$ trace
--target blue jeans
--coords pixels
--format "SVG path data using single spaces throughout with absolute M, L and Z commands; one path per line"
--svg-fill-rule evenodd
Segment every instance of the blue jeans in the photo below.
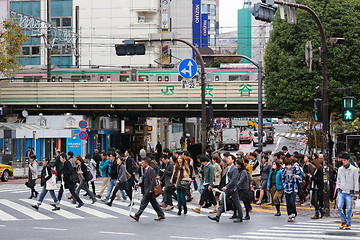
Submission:
M 338 193 L 337 199 L 338 205 L 338 210 L 340 214 L 341 220 L 342 223 L 346 222 L 350 227 L 351 225 L 352 209 L 354 194 L 346 194 L 339 192 Z M 345 217 L 345 213 L 343 207 L 345 202 L 347 210 L 347 214 Z
M 44 185 L 40 194 L 40 196 L 38 202 L 39 206 L 43 201 L 43 200 L 47 193 L 49 191 L 51 196 L 54 201 L 54 203 L 58 203 L 59 202 L 55 194 L 54 190 L 50 190 L 46 190 L 46 184 L 45 187 Z
M 290 193 L 285 193 L 285 195 L 287 211 L 288 216 L 292 215 L 293 213 L 296 217 L 297 214 L 295 202 L 296 200 L 296 193 L 294 192 Z
M 105 198 L 103 199 L 105 200 L 109 200 L 113 189 L 116 185 L 116 183 L 117 179 L 110 179 L 110 181 L 108 187 L 108 192 Z M 120 190 L 120 194 L 121 193 L 123 199 L 126 200 L 127 198 L 125 194 L 124 190 Z
M 182 206 L 186 207 L 186 199 L 185 194 L 186 196 L 186 191 L 182 189 L 176 188 L 177 196 L 178 205 L 179 207 Z

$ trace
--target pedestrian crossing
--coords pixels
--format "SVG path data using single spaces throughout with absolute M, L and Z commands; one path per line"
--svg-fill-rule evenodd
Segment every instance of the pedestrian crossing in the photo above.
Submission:
M 245 232 L 240 235 L 230 235 L 226 237 L 229 239 L 257 239 L 280 240 L 286 240 L 290 239 L 303 240 L 332 239 L 337 239 L 341 240 L 345 239 L 350 240 L 360 239 L 357 234 L 360 230 L 360 223 L 352 223 L 351 230 L 343 230 L 339 229 L 340 224 L 339 219 L 328 219 L 313 220 L 305 222 L 295 222 L 291 224 L 287 224 L 280 226 L 272 227 L 268 229 L 259 229 L 255 231 L 249 232 Z
M 292 133 L 275 133 L 275 137 L 279 137 L 292 138 L 299 138 L 303 137 L 303 135 Z

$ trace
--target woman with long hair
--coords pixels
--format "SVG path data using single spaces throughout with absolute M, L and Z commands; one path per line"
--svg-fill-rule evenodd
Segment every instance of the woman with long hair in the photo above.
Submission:
M 110 198 L 110 202 L 106 203 L 107 205 L 111 207 L 114 200 L 118 191 L 125 190 L 126 186 L 127 179 L 126 176 L 126 168 L 124 164 L 125 159 L 122 155 L 121 157 L 117 158 L 117 164 L 118 174 L 115 188 L 114 189 Z
M 29 198 L 29 199 L 36 198 L 37 198 L 38 194 L 39 193 L 35 190 L 36 180 L 38 176 L 37 171 L 38 165 L 35 154 L 30 156 L 30 161 L 28 167 L 29 167 L 28 176 L 28 180 L 25 185 L 31 189 L 31 194 Z
M 324 187 L 323 178 L 323 168 L 319 160 L 314 160 L 313 163 L 315 167 L 313 174 L 310 174 L 311 182 L 311 190 L 312 192 L 311 203 L 315 208 L 315 215 L 310 219 L 317 219 L 322 218 L 324 213 L 323 208 L 323 191 Z
M 84 160 L 80 155 L 76 155 L 75 158 L 76 164 L 77 162 L 76 170 L 78 174 L 79 178 L 79 185 L 76 190 L 76 193 L 78 196 L 81 189 L 85 190 L 92 200 L 92 203 L 95 203 L 97 201 L 94 194 L 89 189 L 87 182 L 92 179 L 92 175 L 91 173 L 90 175 L 91 177 L 87 178 L 88 174 L 87 175 L 88 170 L 87 166 L 85 164 Z M 73 201 L 74 205 L 76 203 L 75 198 Z
M 170 181 L 176 188 L 177 193 L 178 209 L 178 215 L 181 215 L 182 207 L 184 210 L 184 214 L 187 214 L 186 198 L 185 197 L 187 191 L 183 184 L 182 183 L 186 184 L 186 182 L 191 182 L 190 174 L 190 170 L 187 161 L 185 161 L 184 157 L 180 155 L 177 159 L 175 163 L 174 170 Z

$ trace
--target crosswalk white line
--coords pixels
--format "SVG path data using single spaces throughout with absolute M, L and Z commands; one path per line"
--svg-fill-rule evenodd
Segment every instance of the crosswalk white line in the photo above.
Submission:
M 288 240 L 292 238 L 290 237 L 278 237 L 280 236 L 274 237 L 268 236 L 264 237 L 256 236 L 252 236 L 236 235 L 232 235 L 227 237 L 230 237 L 228 238 L 243 239 L 258 239 L 275 240 Z M 301 240 L 314 240 L 314 238 L 310 237 L 312 238 L 301 238 Z
M 53 207 L 52 206 L 45 203 L 43 203 L 40 205 L 40 209 L 37 211 L 41 211 L 41 209 L 42 209 L 46 210 L 63 217 L 69 219 L 81 219 L 84 217 L 82 217 L 70 212 L 63 209 L 62 209 L 58 211 L 52 211 Z M 20 200 L 30 204 L 34 204 L 35 202 L 33 200 L 29 199 L 20 199 Z M 61 206 L 60 207 L 61 209 Z
M 307 225 L 298 225 L 300 224 L 296 225 L 297 224 L 293 225 L 288 224 L 286 225 L 282 225 L 285 227 L 292 227 L 296 226 L 298 228 L 303 228 L 307 229 L 310 227 Z M 322 229 L 330 230 L 333 229 L 339 229 L 339 226 L 341 225 L 335 225 L 337 226 L 333 225 L 335 226 L 321 226 Z M 351 229 L 358 230 L 360 231 L 360 227 L 353 227 L 352 225 Z M 314 225 L 312 224 L 311 224 L 312 226 Z
M 302 233 L 301 235 L 297 235 L 291 234 L 290 235 L 285 233 L 281 233 L 281 231 L 277 232 L 279 233 L 273 233 L 261 232 L 261 235 L 263 239 L 268 239 L 268 237 L 278 237 L 288 237 L 288 239 L 291 235 L 291 238 L 297 239 L 299 238 L 303 240 L 304 237 L 306 237 L 314 239 L 339 239 L 343 240 L 344 238 L 344 236 L 339 236 L 322 234 L 318 234 L 314 235 L 315 234 Z M 242 234 L 243 236 L 243 238 L 245 238 L 249 235 L 251 236 L 256 235 L 258 238 L 259 232 L 246 232 Z M 346 236 L 346 239 L 349 240 L 359 240 L 359 238 L 357 237 Z
M 272 229 L 279 232 L 279 230 L 284 231 L 291 231 L 293 233 L 308 231 L 318 231 L 322 232 L 327 231 L 337 232 L 338 231 L 345 231 L 343 230 L 338 228 L 340 227 L 336 227 L 336 229 L 327 229 L 319 228 L 321 229 L 308 230 L 308 228 L 304 229 L 304 228 L 291 227 L 287 227 L 281 226 L 283 227 L 274 227 L 270 228 Z
M 290 133 L 286 133 L 285 136 L 285 137 L 289 137 L 290 135 Z
M 151 209 L 151 210 L 147 207 L 144 211 L 144 213 L 146 213 L 157 216 L 157 214 L 155 210 Z M 125 207 L 127 207 L 128 204 L 124 202 L 113 202 L 113 204 Z M 175 217 L 177 216 L 173 214 L 169 211 L 164 211 L 165 213 L 165 217 Z M 139 206 L 135 205 L 134 205 L 132 210 L 136 213 L 139 208 Z M 149 205 L 151 206 L 150 202 Z M 143 217 L 142 215 L 141 217 Z M 175 207 L 174 208 L 175 210 Z
M 297 135 L 294 133 L 290 135 L 292 136 L 290 137 L 295 137 Z
M 100 218 L 116 218 L 115 216 L 101 212 L 92 208 L 83 206 L 80 208 L 75 208 L 76 205 L 65 201 L 61 201 L 60 204 L 65 206 L 73 208 L 86 213 Z
M 11 221 L 20 220 L 7 213 L 1 210 L 0 211 L 0 220 L 7 221 Z
M 27 207 L 21 205 L 14 202 L 10 201 L 6 199 L 0 199 L 0 203 L 4 205 L 20 212 L 34 219 L 39 220 L 48 220 L 53 219 L 36 211 L 32 209 L 31 210 L 31 206 Z
M 129 211 L 118 207 L 116 207 L 115 208 L 114 203 L 112 207 L 108 207 L 110 206 L 103 204 L 105 203 L 101 203 L 98 201 L 91 206 L 93 206 L 104 209 L 108 211 L 115 212 L 115 213 L 127 216 L 129 216 Z M 92 201 L 87 199 L 82 199 L 83 202 L 87 204 L 91 204 Z

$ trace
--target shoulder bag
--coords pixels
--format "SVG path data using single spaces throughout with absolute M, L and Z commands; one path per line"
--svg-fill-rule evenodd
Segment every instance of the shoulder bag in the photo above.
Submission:
M 157 181 L 156 183 L 156 187 L 155 185 L 154 190 L 152 193 L 152 198 L 154 198 L 154 199 L 161 195 L 162 194 L 162 190 L 161 183 L 160 185 Z M 151 177 L 150 172 L 149 170 L 149 175 L 150 183 L 151 185 Z
M 190 189 L 191 181 L 190 181 L 180 180 L 182 181 L 178 181 L 176 188 L 177 188 L 187 191 Z
M 56 175 L 54 174 L 53 173 L 50 179 L 46 181 L 46 190 L 55 190 L 56 188 L 56 184 L 57 180 L 56 179 Z M 49 174 L 47 168 L 46 169 L 46 177 L 50 175 Z

